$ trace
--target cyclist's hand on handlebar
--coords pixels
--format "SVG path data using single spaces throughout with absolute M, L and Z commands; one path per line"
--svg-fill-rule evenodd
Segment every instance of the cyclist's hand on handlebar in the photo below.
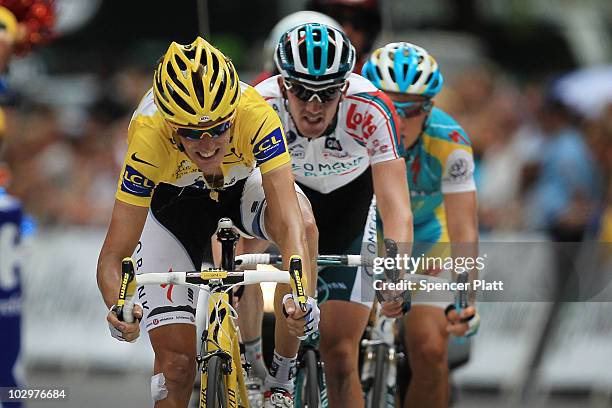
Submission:
M 108 311 L 107 320 L 111 336 L 120 341 L 134 342 L 139 337 L 140 331 L 140 321 L 143 315 L 143 311 L 141 305 L 135 303 L 133 311 L 134 320 L 133 323 L 128 323 L 124 321 L 120 321 L 118 318 L 115 305 Z
M 446 328 L 447 332 L 459 337 L 469 337 L 477 333 L 480 323 L 480 318 L 476 310 L 475 306 L 469 306 L 458 313 L 456 309 L 453 306 L 455 305 L 449 305 L 445 312 L 448 323 Z
M 303 318 L 306 313 L 301 310 L 294 300 L 293 296 L 290 294 L 286 294 L 283 298 L 283 309 L 285 314 L 287 326 L 290 334 L 296 336 L 302 336 L 304 329 L 304 323 Z
M 294 298 L 292 294 L 286 294 L 283 298 L 283 307 L 285 314 L 289 333 L 303 340 L 309 335 L 318 330 L 320 318 L 320 311 L 318 307 L 317 302 L 314 298 L 308 297 L 306 304 L 306 312 L 303 312 Z
M 403 313 L 403 299 L 398 300 L 384 301 L 381 305 L 381 312 L 384 316 L 388 317 L 393 318 L 401 317 Z
M 381 312 L 384 316 L 392 318 L 398 318 L 403 316 L 410 310 L 411 306 L 411 300 L 409 291 L 388 291 L 382 296 L 385 300 L 381 302 Z
M 411 303 L 410 291 L 394 290 L 376 290 L 376 296 L 381 305 L 381 312 L 383 316 L 391 318 L 398 318 L 410 311 Z

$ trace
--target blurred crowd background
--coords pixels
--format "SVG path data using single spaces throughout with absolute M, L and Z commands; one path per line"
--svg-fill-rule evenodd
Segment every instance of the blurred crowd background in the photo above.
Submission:
M 435 102 L 461 122 L 471 138 L 477 163 L 481 231 L 543 231 L 555 240 L 578 241 L 586 236 L 610 241 L 610 215 L 605 215 L 612 202 L 612 3 L 604 0 L 523 0 L 519 1 L 435 0 L 426 2 L 393 0 L 367 0 L 354 7 L 371 8 L 369 17 L 335 14 L 354 35 L 361 30 L 374 46 L 401 39 L 427 48 L 439 61 L 446 80 L 444 90 Z M 64 1 L 57 1 L 58 17 L 57 40 L 26 57 L 11 62 L 8 79 L 12 91 L 6 99 L 8 120 L 6 158 L 13 171 L 13 181 L 7 190 L 22 200 L 26 209 L 41 227 L 59 224 L 105 226 L 110 218 L 115 188 L 126 145 L 125 138 L 130 115 L 151 82 L 153 65 L 171 40 L 190 43 L 198 32 L 204 34 L 235 61 L 243 81 L 252 83 L 270 55 L 263 43 L 277 20 L 290 12 L 316 7 L 318 2 L 265 0 L 233 3 L 211 0 L 199 7 L 195 1 L 144 6 L 138 2 Z M 376 37 L 370 30 L 378 17 L 381 29 Z
M 152 1 L 55 0 L 56 22 L 53 41 L 11 61 L 5 78 L 7 91 L 1 97 L 6 120 L 5 159 L 13 172 L 8 192 L 19 198 L 38 229 L 30 266 L 24 274 L 24 359 L 30 384 L 65 385 L 68 380 L 54 369 L 46 373 L 31 367 L 64 366 L 75 389 L 86 389 L 82 403 L 75 391 L 71 406 L 89 406 L 92 401 L 107 401 L 111 394 L 123 402 L 104 405 L 128 405 L 125 398 L 147 398 L 151 355 L 145 338 L 136 349 L 118 345 L 108 335 L 94 277 L 96 259 L 110 216 L 126 145 L 127 128 L 132 112 L 151 84 L 154 64 L 171 42 L 189 43 L 200 33 L 234 60 L 243 82 L 252 83 L 271 67 L 270 31 L 280 18 L 299 10 L 318 8 L 337 18 L 360 52 L 393 41 L 408 41 L 424 47 L 439 61 L 446 85 L 434 102 L 456 118 L 469 134 L 474 147 L 482 242 L 508 235 L 513 242 L 550 241 L 612 241 L 612 2 L 606 0 L 261 0 L 233 2 L 215 0 Z M 544 304 L 483 305 L 483 326 L 467 372 L 462 373 L 462 387 L 509 389 L 511 385 L 532 379 L 526 373 L 544 353 L 540 339 L 552 336 L 539 317 L 548 314 Z M 576 307 L 564 315 L 545 368 L 544 388 L 559 384 L 567 389 L 586 388 L 602 391 L 601 404 L 589 397 L 573 405 L 565 393 L 553 406 L 610 406 L 610 305 L 602 302 L 587 308 Z M 545 275 L 542 264 L 553 270 L 561 261 L 547 258 L 542 247 L 535 248 L 531 270 L 526 255 L 521 254 L 523 272 Z M 118 389 L 116 373 L 125 368 L 143 371 L 141 378 L 125 377 L 137 385 Z M 495 406 L 488 399 L 480 405 L 467 401 L 464 406 Z M 138 400 L 129 406 L 148 406 L 148 400 Z M 113 375 L 105 380 L 98 374 L 106 370 Z

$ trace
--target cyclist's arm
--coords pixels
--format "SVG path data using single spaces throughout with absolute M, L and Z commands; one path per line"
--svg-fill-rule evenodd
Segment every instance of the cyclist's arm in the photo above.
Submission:
M 97 270 L 97 282 L 105 303 L 109 307 L 116 303 L 120 286 L 121 266 L 121 262 L 124 257 L 131 256 L 138 242 L 147 217 L 148 208 L 125 203 L 121 201 L 116 200 L 106 238 L 99 256 Z
M 384 236 L 399 243 L 412 243 L 413 239 L 413 219 L 410 204 L 408 184 L 406 173 L 405 161 L 400 158 L 381 162 L 372 165 L 372 172 L 373 182 L 377 203 L 377 207 L 382 219 L 384 226 Z
M 477 208 L 477 200 L 475 191 L 467 191 L 469 192 L 448 193 L 444 195 L 444 203 L 449 237 L 452 245 L 452 257 L 467 257 L 475 259 L 478 255 L 478 245 L 479 236 L 478 231 Z M 477 278 L 476 272 L 475 268 L 470 274 L 470 281 Z M 473 302 L 475 293 L 471 292 L 470 297 Z
M 398 154 L 397 140 L 400 136 L 396 125 L 399 121 L 391 101 L 382 91 L 368 93 L 370 101 L 367 108 L 369 113 L 372 117 L 372 135 L 364 132 L 371 164 L 374 189 L 376 197 L 378 210 L 384 224 L 384 237 L 400 243 L 412 243 L 413 237 L 413 223 L 405 161 Z M 399 252 L 407 252 L 411 249 L 403 246 Z
M 311 272 L 310 258 L 308 253 L 305 229 L 293 182 L 294 180 L 290 162 L 262 174 L 262 182 L 267 204 L 266 214 L 267 228 L 269 223 L 273 223 L 274 239 L 282 254 L 284 262 L 283 268 L 288 268 L 288 261 L 292 255 L 301 255 L 304 274 Z M 311 279 L 307 279 L 305 291 L 309 296 L 314 297 L 316 285 Z
M 449 236 L 451 242 L 462 243 L 477 243 L 478 241 L 477 199 L 475 190 L 467 192 L 444 194 L 444 203 L 446 215 L 448 232 Z
M 452 244 L 452 257 L 469 257 L 475 259 L 478 255 L 477 199 L 475 190 L 463 192 L 449 193 L 444 194 L 444 201 L 449 237 Z M 451 311 L 447 316 L 449 323 L 447 330 L 452 334 L 459 336 L 463 336 L 471 330 L 474 335 L 478 329 L 479 321 L 475 307 L 476 295 L 476 291 L 470 290 L 468 293 L 468 302 L 470 306 L 461 311 L 461 315 L 457 315 L 456 311 Z M 469 271 L 469 280 L 472 281 L 477 278 L 477 269 L 475 268 Z M 471 319 L 469 324 L 463 321 L 472 316 L 476 316 Z M 476 325 L 470 329 L 470 324 Z
M 404 159 L 396 159 L 372 164 L 372 175 L 378 210 L 381 216 L 384 226 L 384 238 L 392 239 L 399 244 L 398 249 L 398 255 L 410 254 L 413 237 L 413 221 L 409 198 L 409 192 Z M 383 302 L 383 314 L 390 317 L 401 317 L 403 301 L 398 300 L 391 302 Z
M 461 136 L 463 143 L 458 143 L 455 149 L 451 151 L 446 150 L 447 155 L 439 157 L 444 165 L 442 171 L 441 190 L 443 194 L 447 225 L 451 247 L 451 253 L 454 258 L 467 257 L 475 259 L 478 255 L 478 229 L 476 188 L 474 178 L 474 163 L 472 150 L 467 137 L 461 127 L 455 126 L 454 131 Z M 470 281 L 476 278 L 476 269 L 468 272 Z M 469 294 L 471 302 L 476 298 L 472 290 Z

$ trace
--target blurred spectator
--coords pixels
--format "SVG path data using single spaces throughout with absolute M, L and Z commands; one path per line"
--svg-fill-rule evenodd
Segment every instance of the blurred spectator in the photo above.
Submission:
M 521 224 L 521 173 L 522 165 L 530 155 L 525 152 L 533 149 L 527 145 L 531 138 L 526 136 L 522 126 L 523 112 L 519 110 L 523 98 L 516 86 L 491 66 L 480 66 L 472 68 L 456 77 L 453 83 L 449 84 L 449 92 L 444 92 L 439 104 L 464 124 L 465 131 L 470 134 L 473 144 L 476 168 L 475 177 L 479 199 L 479 225 L 482 230 L 499 229 L 517 229 Z
M 602 184 L 605 189 L 604 197 L 605 201 L 602 207 L 598 228 L 599 234 L 599 239 L 604 242 L 612 242 L 612 103 L 609 103 L 602 111 L 600 116 L 590 121 L 586 128 L 587 139 L 604 179 Z
M 573 119 L 573 113 L 550 93 L 537 115 L 537 121 L 544 138 L 539 162 L 540 172 L 527 198 L 529 227 L 548 231 L 554 241 L 569 242 L 577 242 L 583 239 L 601 198 L 601 178 L 592 154 L 585 140 L 585 136 Z
M 607 186 L 607 196 L 606 205 L 602 213 L 599 228 L 599 240 L 602 242 L 612 243 L 612 182 L 609 182 Z
M 306 7 L 307 9 L 314 10 L 328 15 L 341 24 L 343 30 L 349 38 L 356 50 L 356 63 L 353 72 L 360 73 L 363 65 L 372 49 L 373 45 L 381 30 L 382 26 L 382 18 L 380 10 L 380 5 L 378 0 L 308 0 Z
M 13 54 L 24 55 L 35 46 L 46 43 L 52 39 L 52 28 L 55 22 L 54 0 L 0 0 L 0 74 L 4 76 Z M 4 93 L 7 89 L 3 81 L 0 85 L 0 93 Z
M 125 138 L 130 114 L 150 85 L 149 73 L 135 67 L 126 67 L 100 82 L 106 84 L 96 102 L 91 107 L 55 107 L 32 104 L 25 101 L 24 106 L 13 114 L 9 123 L 7 157 L 14 171 L 14 179 L 19 181 L 11 184 L 10 191 L 24 202 L 26 210 L 44 225 L 66 224 L 73 225 L 106 225 L 111 212 L 117 177 L 126 149 Z
M 19 249 L 24 231 L 24 218 L 20 202 L 7 194 L 4 189 L 7 185 L 10 178 L 9 168 L 4 162 L 2 152 L 7 134 L 7 121 L 11 115 L 5 115 L 5 111 L 0 111 L 0 229 L 4 238 L 0 244 L 0 259 L 2 259 L 0 274 L 0 324 L 2 331 L 0 338 L 0 347 L 3 351 L 0 358 L 0 387 L 19 387 L 23 386 L 18 374 L 18 362 L 20 354 L 21 342 L 22 288 L 21 277 L 21 262 Z M 29 0 L 0 0 L 0 75 L 4 75 L 14 53 L 25 54 L 33 46 L 49 40 L 54 20 L 53 1 Z M 4 100 L 7 92 L 3 77 L 0 77 L 0 99 Z M 23 406 L 20 400 L 6 405 L 17 408 Z M 4 406 L 1 400 L 0 406 Z
M 604 178 L 604 185 L 608 186 L 612 178 L 612 102 L 603 109 L 601 115 L 587 123 L 585 130 L 588 144 L 589 144 L 599 167 Z

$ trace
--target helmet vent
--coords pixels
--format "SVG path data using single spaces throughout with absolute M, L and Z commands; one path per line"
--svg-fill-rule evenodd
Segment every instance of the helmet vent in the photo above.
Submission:
M 235 102 L 240 92 L 240 88 L 238 87 L 236 87 L 236 89 L 232 98 L 231 103 L 232 105 Z
M 170 93 L 174 93 L 174 91 L 173 87 L 176 86 L 176 87 L 181 89 L 181 90 L 186 93 L 190 93 L 184 85 L 179 79 L 178 76 L 173 67 L 172 64 L 168 64 L 167 67 L 167 71 L 169 76 L 172 81 L 172 84 L 168 83 L 168 87 L 170 91 Z
M 220 85 L 217 91 L 214 99 L 211 106 L 211 111 L 215 111 L 221 102 L 226 91 L 227 85 L 227 78 L 225 78 L 225 71 L 223 71 L 219 74 L 222 76 L 220 83 Z
M 174 59 L 180 71 L 185 71 L 187 70 L 187 65 L 177 56 L 176 54 Z
M 169 94 L 170 96 L 177 105 L 182 109 L 193 115 L 195 112 L 192 107 L 190 107 L 188 103 L 176 92 L 172 89 L 172 86 L 168 83 L 167 82 L 167 86 L 169 90 Z
M 195 46 L 194 48 L 190 48 L 185 50 L 184 53 L 188 60 L 192 61 L 195 60 L 195 54 L 196 56 L 195 50 Z
M 196 97 L 200 106 L 203 107 L 204 105 L 204 86 L 203 82 L 204 72 L 204 68 L 201 64 L 198 69 L 195 73 L 192 73 L 192 77 L 191 79 L 193 84 Z
M 425 82 L 426 84 L 430 82 L 432 78 L 433 74 L 433 72 L 429 73 L 429 74 L 426 81 Z
M 211 55 L 212 65 L 212 75 L 209 84 L 209 90 L 212 90 L 216 83 L 218 77 L 221 70 L 219 70 L 219 62 L 218 57 L 214 54 Z M 222 96 L 224 91 L 219 90 L 219 92 L 217 92 L 217 97 L 220 93 Z
M 382 73 L 379 67 L 376 64 L 375 68 L 377 76 L 377 78 L 381 78 L 382 77 Z
M 417 71 L 415 74 L 415 76 L 412 82 L 412 84 L 413 84 L 417 83 L 420 78 L 422 74 L 422 71 L 418 70 Z
M 303 65 L 307 60 L 307 46 L 306 48 L 305 43 L 304 41 L 304 46 L 299 47 L 299 61 L 302 61 Z
M 348 61 L 348 54 L 350 47 L 351 46 L 345 46 L 347 47 L 343 47 L 341 55 L 341 61 Z
M 322 63 L 322 51 L 320 47 L 316 47 L 313 51 L 314 65 L 316 67 L 320 67 Z
M 164 102 L 158 101 L 158 107 L 166 114 L 173 117 L 174 115 L 174 113 L 169 110 L 165 105 Z
M 393 68 L 389 67 L 388 66 L 388 70 L 389 76 L 390 76 L 392 81 L 395 82 L 396 82 L 396 78 Z
M 229 84 L 230 88 L 234 87 L 236 80 L 235 74 L 233 69 L 231 69 L 229 72 L 230 75 L 229 80 Z M 228 61 L 228 65 L 230 65 L 231 63 L 232 62 Z M 233 68 L 233 65 L 232 63 L 232 68 Z
M 287 40 L 284 45 L 285 51 L 285 55 L 289 64 L 293 65 L 294 63 L 293 55 L 291 51 L 291 44 L 289 40 Z

